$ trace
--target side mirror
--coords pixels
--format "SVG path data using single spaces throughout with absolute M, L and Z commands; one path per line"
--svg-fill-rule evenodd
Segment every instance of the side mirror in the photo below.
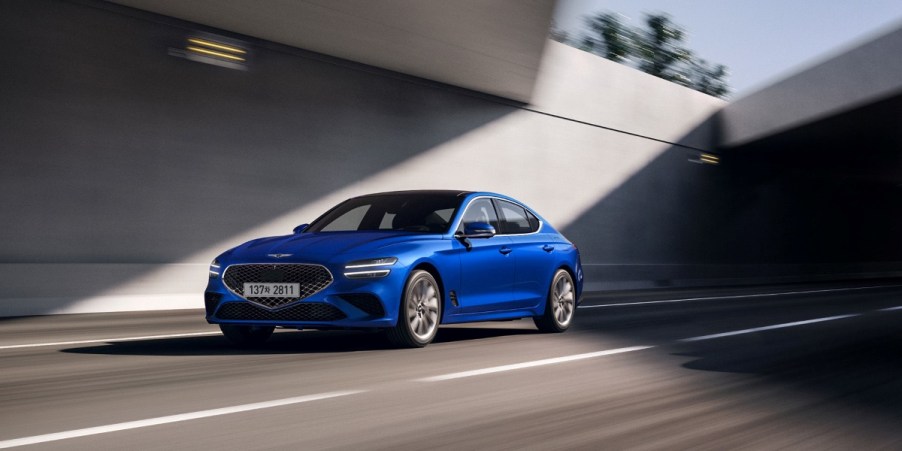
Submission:
M 303 224 L 294 228 L 293 231 L 294 234 L 298 234 L 301 233 L 309 227 L 309 224 Z
M 465 225 L 463 237 L 470 238 L 490 238 L 495 236 L 496 232 L 495 228 L 489 224 L 480 222 L 474 222 Z

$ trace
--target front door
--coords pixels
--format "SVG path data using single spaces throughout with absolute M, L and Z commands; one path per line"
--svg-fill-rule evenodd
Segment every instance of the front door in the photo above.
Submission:
M 505 236 L 496 236 L 489 238 L 470 238 L 471 247 L 468 251 L 461 242 L 454 245 L 460 246 L 461 284 L 458 293 L 459 313 L 476 313 L 485 311 L 502 310 L 510 303 L 515 271 L 515 266 L 511 254 L 511 240 Z M 464 214 L 460 227 L 462 231 L 466 224 L 476 222 L 488 223 L 498 230 L 499 222 L 490 198 L 480 198 L 471 202 Z

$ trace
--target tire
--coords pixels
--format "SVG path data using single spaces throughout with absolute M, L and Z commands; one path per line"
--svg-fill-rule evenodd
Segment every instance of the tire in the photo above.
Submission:
M 405 348 L 420 348 L 429 344 L 435 338 L 441 318 L 442 310 L 442 297 L 440 289 L 435 279 L 428 271 L 417 270 L 412 272 L 407 281 L 399 308 L 397 325 L 387 331 L 387 337 L 393 346 Z
M 241 346 L 249 346 L 260 345 L 266 342 L 273 333 L 275 327 L 271 326 L 255 326 L 228 324 L 220 324 L 220 328 L 224 336 L 233 344 Z
M 560 333 L 566 331 L 572 322 L 576 309 L 576 299 L 575 286 L 569 272 L 560 268 L 555 274 L 549 288 L 547 301 L 543 315 L 534 317 L 534 321 L 538 329 L 543 332 L 550 333 Z

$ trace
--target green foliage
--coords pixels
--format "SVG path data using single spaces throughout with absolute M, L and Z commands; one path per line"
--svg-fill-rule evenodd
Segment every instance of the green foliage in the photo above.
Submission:
M 725 79 L 728 75 L 728 71 L 726 66 L 719 64 L 710 65 L 707 61 L 702 59 L 692 62 L 694 68 L 693 73 L 694 78 L 692 88 L 709 95 L 724 98 L 729 92 L 729 87 Z
M 644 28 L 632 28 L 624 24 L 619 15 L 604 11 L 586 19 L 590 32 L 580 41 L 579 46 L 582 50 L 596 53 L 612 61 L 632 65 L 647 73 L 713 96 L 724 97 L 730 92 L 726 79 L 728 72 L 725 66 L 718 64 L 710 64 L 706 61 L 695 57 L 691 51 L 684 47 L 685 31 L 671 20 L 666 14 L 646 14 Z
M 552 21 L 549 34 L 550 39 L 561 43 L 568 44 L 570 41 L 570 37 L 568 32 L 557 27 L 553 20 Z
M 652 75 L 672 81 L 681 81 L 687 78 L 679 64 L 691 61 L 691 53 L 682 46 L 684 34 L 683 30 L 672 23 L 666 15 L 647 15 L 646 20 L 646 30 L 638 30 L 634 35 L 636 52 L 635 53 L 639 59 L 639 69 Z
M 616 62 L 624 62 L 632 52 L 629 31 L 622 23 L 619 16 L 611 13 L 599 14 L 587 20 L 589 26 L 599 37 L 599 39 L 590 39 L 593 44 L 592 48 L 598 47 L 603 57 Z

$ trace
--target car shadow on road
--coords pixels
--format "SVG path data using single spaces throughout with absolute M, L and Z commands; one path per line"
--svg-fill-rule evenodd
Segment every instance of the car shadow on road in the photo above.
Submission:
M 382 333 L 362 331 L 282 331 L 276 333 L 264 344 L 252 347 L 235 346 L 219 335 L 110 342 L 102 345 L 82 346 L 62 349 L 61 352 L 80 354 L 162 356 L 190 356 L 330 353 L 395 350 Z M 526 328 L 496 327 L 491 322 L 474 327 L 460 327 L 450 326 L 441 328 L 431 346 L 444 343 L 464 342 L 516 335 L 538 334 L 538 330 Z
M 777 330 L 764 334 L 755 334 L 705 342 L 685 343 L 674 347 L 674 354 L 691 358 L 681 366 L 691 370 L 750 375 L 758 383 L 792 388 L 795 392 L 815 394 L 837 405 L 859 412 L 863 409 L 881 413 L 902 422 L 902 359 L 902 334 L 895 319 L 878 317 L 866 323 L 848 322 L 840 334 L 828 324 L 808 326 L 806 330 L 794 329 Z

